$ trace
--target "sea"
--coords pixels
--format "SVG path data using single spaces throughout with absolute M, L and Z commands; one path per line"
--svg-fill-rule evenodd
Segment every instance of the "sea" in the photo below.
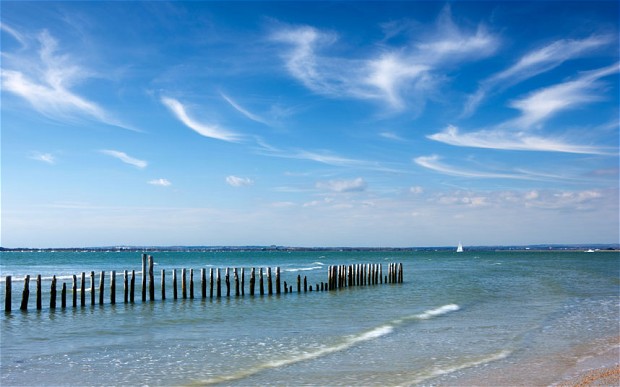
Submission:
M 141 252 L 91 252 L 53 251 L 0 252 L 0 307 L 4 309 L 6 276 L 12 276 L 12 311 L 0 313 L 0 385 L 5 386 L 283 386 L 345 386 L 555 385 L 590 366 L 602 366 L 593 360 L 602 356 L 617 364 L 620 354 L 618 344 L 620 313 L 620 252 L 548 251 L 349 251 L 160 251 L 152 252 L 155 276 L 155 301 L 141 301 Z M 383 277 L 390 263 L 403 264 L 403 282 L 349 287 L 317 292 L 317 284 L 326 283 L 329 265 L 381 264 Z M 244 296 L 236 296 L 233 288 L 230 296 L 201 298 L 200 269 L 222 269 L 245 268 Z M 276 266 L 293 292 L 265 295 L 249 295 L 249 269 L 271 268 L 274 274 Z M 175 268 L 180 281 L 182 268 L 194 270 L 194 298 L 183 298 L 179 281 L 178 299 L 173 299 L 171 271 Z M 86 272 L 86 306 L 72 307 L 72 276 Z M 100 271 L 105 271 L 105 303 L 91 305 L 89 273 L 94 270 L 98 290 Z M 124 303 L 123 270 L 136 271 L 135 303 Z M 28 311 L 19 310 L 25 275 L 31 275 Z M 51 276 L 58 278 L 57 307 L 50 308 Z M 35 276 L 42 277 L 42 308 L 36 310 Z M 109 304 L 110 272 L 116 271 L 116 304 Z M 297 292 L 296 277 L 305 278 L 314 291 Z M 68 289 L 66 309 L 60 306 L 60 291 L 63 281 Z M 166 300 L 161 300 L 161 270 L 166 273 Z

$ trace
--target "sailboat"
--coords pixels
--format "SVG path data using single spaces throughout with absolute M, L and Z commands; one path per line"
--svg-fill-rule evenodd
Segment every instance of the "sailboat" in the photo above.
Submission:
M 463 247 L 460 241 L 459 240 L 458 246 L 456 250 L 457 253 L 459 253 L 463 252 Z

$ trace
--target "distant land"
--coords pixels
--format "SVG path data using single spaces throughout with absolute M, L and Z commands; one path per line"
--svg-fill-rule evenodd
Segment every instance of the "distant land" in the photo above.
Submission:
M 96 252 L 106 251 L 127 252 L 203 252 L 226 251 L 368 251 L 387 252 L 410 251 L 454 251 L 456 246 L 414 247 L 301 247 L 272 245 L 270 246 L 110 246 L 88 247 L 44 248 L 12 248 L 0 247 L 0 251 L 14 252 L 19 251 L 25 252 L 36 251 L 48 252 L 57 251 Z M 620 244 L 615 243 L 611 244 L 544 244 L 513 246 L 464 246 L 465 251 L 547 251 L 551 250 L 558 251 L 620 251 Z

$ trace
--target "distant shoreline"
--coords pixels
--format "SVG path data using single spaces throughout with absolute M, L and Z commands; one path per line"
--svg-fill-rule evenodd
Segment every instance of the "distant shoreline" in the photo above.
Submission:
M 311 247 L 277 246 L 270 246 L 111 246 L 89 247 L 60 247 L 32 248 L 22 247 L 12 248 L 0 247 L 0 251 L 11 252 L 86 252 L 193 252 L 230 252 L 253 251 L 360 251 L 390 252 L 411 251 L 425 252 L 434 251 L 455 251 L 455 246 L 421 247 Z M 503 251 L 528 252 L 568 251 L 601 252 L 620 252 L 620 244 L 581 244 L 569 245 L 552 244 L 546 245 L 504 246 L 465 246 L 465 252 Z

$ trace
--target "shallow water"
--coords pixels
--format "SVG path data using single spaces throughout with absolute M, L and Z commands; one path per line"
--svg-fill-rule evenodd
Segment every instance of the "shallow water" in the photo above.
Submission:
M 4 300 L 4 276 L 13 275 L 13 312 L 1 314 L 1 385 L 284 385 L 444 385 L 479 377 L 490 370 L 503 370 L 541 358 L 561 357 L 573 347 L 618 335 L 620 258 L 618 253 L 548 252 L 288 252 L 155 252 L 156 302 L 141 302 L 139 275 L 136 281 L 136 303 L 123 304 L 122 270 L 141 270 L 140 253 L 2 252 L 0 297 Z M 381 263 L 385 274 L 389 262 L 403 262 L 405 283 L 348 288 L 326 292 L 296 293 L 296 275 L 306 276 L 310 285 L 326 281 L 329 264 Z M 90 270 L 95 271 L 98 285 L 100 271 L 106 271 L 106 304 L 91 306 L 88 293 L 85 307 L 49 310 L 49 280 L 53 274 L 68 284 L 70 305 L 71 276 L 86 271 L 88 289 Z M 228 297 L 209 299 L 200 298 L 200 269 L 225 268 L 245 267 L 245 297 Z M 293 286 L 294 293 L 249 297 L 249 267 L 278 267 L 282 269 L 282 280 Z M 171 269 L 176 269 L 180 280 L 181 268 L 194 269 L 195 299 L 172 300 Z M 18 311 L 25 274 L 43 277 L 43 309 L 37 312 L 34 301 L 35 280 L 31 278 L 29 312 Z M 117 305 L 109 305 L 109 272 L 117 271 Z M 166 269 L 167 301 L 161 301 L 159 272 Z

